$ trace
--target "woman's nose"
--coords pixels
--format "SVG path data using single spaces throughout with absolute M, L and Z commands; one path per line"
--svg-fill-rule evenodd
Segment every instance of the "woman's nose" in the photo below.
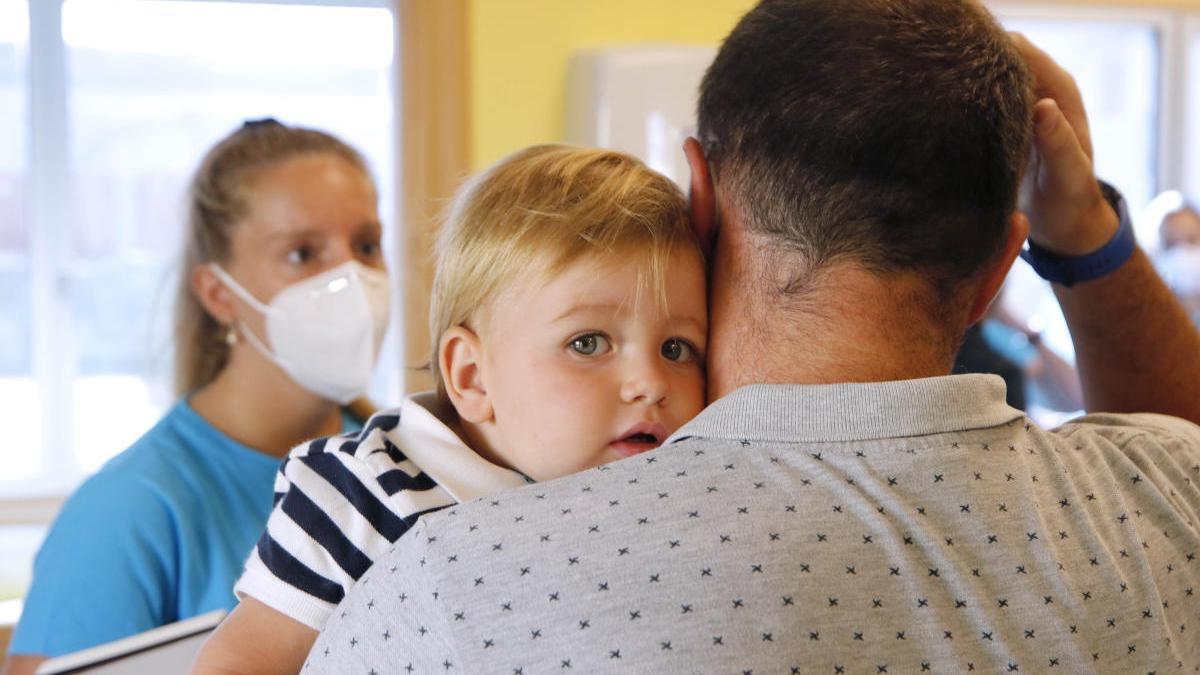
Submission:
M 339 240 L 331 243 L 329 253 L 329 266 L 332 267 L 343 264 L 349 261 L 357 259 L 355 248 L 352 242 Z

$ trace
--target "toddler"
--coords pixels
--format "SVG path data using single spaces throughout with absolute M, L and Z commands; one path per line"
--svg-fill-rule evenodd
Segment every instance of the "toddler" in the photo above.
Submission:
M 295 449 L 282 464 L 276 483 L 276 506 L 236 588 L 241 602 L 201 652 L 198 672 L 295 672 L 344 592 L 424 513 L 535 481 L 549 480 L 653 449 L 704 406 L 703 352 L 707 333 L 705 278 L 701 252 L 688 223 L 686 199 L 674 184 L 633 157 L 612 151 L 544 144 L 517 152 L 476 177 L 460 191 L 438 240 L 430 316 L 436 392 L 410 396 L 398 408 L 375 414 L 359 433 L 318 439 Z

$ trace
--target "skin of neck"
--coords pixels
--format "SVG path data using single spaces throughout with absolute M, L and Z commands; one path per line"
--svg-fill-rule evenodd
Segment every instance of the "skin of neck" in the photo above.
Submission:
M 192 408 L 221 432 L 237 442 L 271 456 L 284 457 L 294 446 L 313 438 L 340 433 L 342 426 L 341 410 L 337 403 L 324 399 L 300 386 L 276 366 L 252 351 L 253 347 L 243 340 L 233 347 L 230 360 L 214 380 L 197 391 L 189 401 Z
M 710 327 L 708 365 L 708 394 L 712 401 L 746 384 L 819 384 L 890 381 L 948 375 L 961 338 L 967 327 L 970 301 L 975 289 L 963 289 L 936 318 L 932 307 L 937 307 L 935 290 L 916 273 L 898 273 L 881 276 L 851 262 L 833 262 L 795 283 L 795 270 L 804 268 L 802 258 L 745 232 L 741 227 L 723 227 L 714 252 L 710 292 Z
M 696 138 L 687 138 L 682 147 L 690 168 L 689 199 L 693 231 L 710 252 L 709 309 L 708 397 L 711 402 L 746 384 L 818 384 L 890 381 L 948 375 L 965 329 L 984 315 L 1027 238 L 1030 223 L 1021 212 L 1013 212 L 993 259 L 984 265 L 949 298 L 942 298 L 918 274 L 901 272 L 875 274 L 851 262 L 830 262 L 803 278 L 795 277 L 807 264 L 802 256 L 745 229 L 731 195 L 721 195 L 704 150 Z

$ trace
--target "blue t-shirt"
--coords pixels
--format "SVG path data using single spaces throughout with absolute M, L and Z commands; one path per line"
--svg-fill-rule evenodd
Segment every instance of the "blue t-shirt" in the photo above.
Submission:
M 234 442 L 193 411 L 186 402 L 179 402 L 147 433 L 80 486 L 63 507 L 36 557 L 32 584 L 10 646 L 11 653 L 58 656 L 236 604 L 232 588 L 263 529 L 273 504 L 273 483 L 280 460 Z

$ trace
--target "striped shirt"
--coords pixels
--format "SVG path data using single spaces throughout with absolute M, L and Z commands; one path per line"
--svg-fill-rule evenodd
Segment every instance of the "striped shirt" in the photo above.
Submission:
M 349 588 L 422 514 L 528 483 L 521 474 L 492 464 L 467 447 L 432 411 L 438 404 L 431 394 L 422 394 L 405 399 L 400 407 L 376 413 L 358 433 L 321 438 L 296 447 L 281 464 L 275 483 L 275 504 L 266 528 L 234 589 L 239 598 L 249 595 L 280 612 L 319 631 Z

